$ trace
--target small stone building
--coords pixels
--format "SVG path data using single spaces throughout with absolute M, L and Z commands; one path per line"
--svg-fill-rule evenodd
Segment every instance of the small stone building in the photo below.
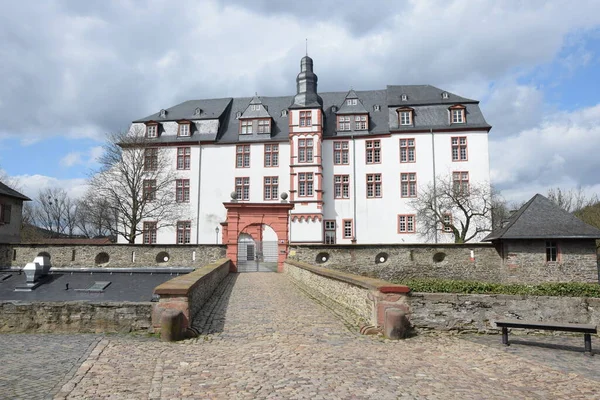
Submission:
M 600 230 L 583 222 L 570 213 L 564 210 L 542 195 L 537 194 L 520 208 L 502 227 L 494 231 L 482 240 L 492 242 L 501 256 L 504 267 L 508 268 L 510 275 L 528 277 L 523 281 L 528 281 L 537 275 L 540 281 L 552 280 L 566 282 L 599 282 L 599 273 L 596 240 L 600 238 Z
M 28 201 L 32 200 L 25 196 L 1 182 L 0 183 L 0 243 L 16 243 L 20 242 L 20 236 L 22 225 L 22 207 L 24 201 Z

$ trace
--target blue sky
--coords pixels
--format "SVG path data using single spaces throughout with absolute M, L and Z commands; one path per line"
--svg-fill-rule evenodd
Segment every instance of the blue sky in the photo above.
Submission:
M 4 78 L 0 90 L 0 169 L 20 182 L 23 191 L 31 197 L 45 187 L 60 186 L 75 196 L 81 195 L 107 133 L 127 129 L 129 122 L 188 99 L 253 95 L 286 95 L 294 92 L 298 64 L 308 37 L 310 57 L 314 58 L 321 92 L 384 88 L 388 84 L 431 84 L 470 98 L 479 99 L 486 119 L 493 127 L 490 136 L 492 182 L 509 199 L 524 200 L 551 187 L 576 188 L 600 195 L 600 89 L 600 1 L 582 1 L 572 8 L 559 1 L 377 1 L 308 0 L 300 4 L 272 0 L 240 1 L 68 1 L 0 1 L 3 8 L 15 11 L 0 15 L 0 72 Z

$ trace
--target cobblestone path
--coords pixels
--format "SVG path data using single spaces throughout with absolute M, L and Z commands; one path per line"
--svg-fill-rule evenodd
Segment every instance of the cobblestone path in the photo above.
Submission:
M 203 332 L 199 338 L 177 343 L 163 343 L 156 340 L 143 340 L 133 337 L 105 336 L 55 397 L 62 399 L 232 399 L 276 398 L 281 399 L 587 399 L 600 398 L 600 356 L 587 357 L 567 346 L 582 346 L 582 338 L 559 338 L 565 343 L 555 348 L 515 344 L 507 349 L 500 346 L 500 336 L 477 336 L 423 335 L 405 341 L 393 342 L 359 335 L 349 330 L 326 309 L 303 294 L 281 274 L 264 273 L 231 275 L 203 311 L 198 327 Z
M 70 335 L 34 334 L 0 334 L 0 399 L 44 399 L 52 396 L 75 372 L 100 340 L 99 335 L 78 335 L 74 338 Z

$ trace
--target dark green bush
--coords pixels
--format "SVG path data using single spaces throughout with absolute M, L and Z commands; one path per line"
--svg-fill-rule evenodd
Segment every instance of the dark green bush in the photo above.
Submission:
M 600 297 L 600 285 L 592 283 L 545 283 L 536 285 L 514 284 L 505 284 L 470 281 L 431 279 L 411 279 L 409 280 L 397 280 L 393 283 L 407 285 L 413 292 L 446 293 L 498 294 L 523 295 L 550 296 L 593 297 Z

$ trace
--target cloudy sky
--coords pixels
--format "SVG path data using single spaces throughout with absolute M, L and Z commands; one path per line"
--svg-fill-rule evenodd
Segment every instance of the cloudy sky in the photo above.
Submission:
M 107 133 L 127 129 L 129 122 L 189 99 L 254 95 L 287 95 L 295 93 L 295 80 L 307 38 L 321 91 L 384 89 L 387 84 L 431 84 L 469 98 L 479 99 L 486 119 L 493 127 L 490 134 L 492 181 L 508 199 L 522 200 L 556 185 L 564 188 L 579 187 L 600 194 L 600 0 L 578 1 L 571 6 L 563 1 L 451 1 L 265 0 L 191 1 L 159 0 L 139 1 L 69 0 L 0 0 L 0 75 L 0 168 L 20 181 L 24 192 L 32 197 L 43 187 L 63 187 L 74 195 L 80 195 Z

